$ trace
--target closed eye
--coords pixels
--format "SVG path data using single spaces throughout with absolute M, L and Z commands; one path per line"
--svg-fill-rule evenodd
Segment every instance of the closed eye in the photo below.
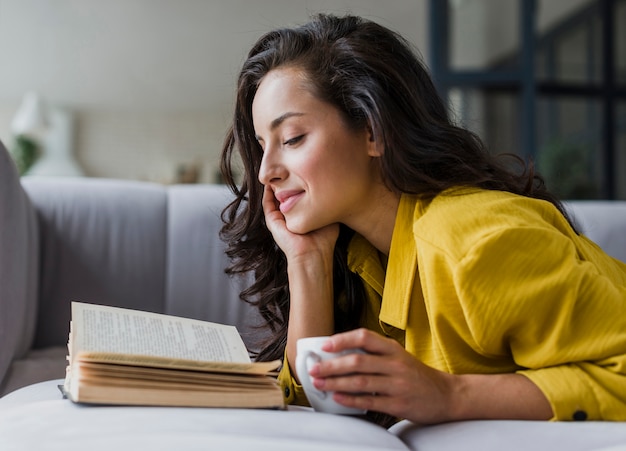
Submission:
M 301 141 L 303 139 L 304 135 L 300 135 L 293 138 L 287 140 L 282 144 L 287 145 L 294 145 Z

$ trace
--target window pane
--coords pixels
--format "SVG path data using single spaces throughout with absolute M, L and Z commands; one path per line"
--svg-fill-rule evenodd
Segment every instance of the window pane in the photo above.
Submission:
M 537 109 L 537 131 L 538 143 L 537 164 L 539 171 L 546 179 L 549 188 L 563 199 L 592 199 L 601 197 L 602 145 L 601 135 L 602 131 L 600 102 L 596 101 L 566 97 L 543 97 L 538 100 Z
M 537 32 L 537 65 L 536 69 L 537 77 L 541 80 L 565 82 L 600 82 L 602 78 L 602 43 L 601 20 L 599 16 L 598 8 L 593 8 L 595 2 L 587 1 L 557 2 L 549 0 L 539 1 Z
M 626 1 L 623 0 L 616 3 L 616 10 L 614 28 L 616 37 L 614 41 L 615 45 L 616 58 L 615 59 L 616 79 L 618 84 L 626 85 Z
M 512 153 L 521 155 L 521 141 L 519 135 L 520 113 L 521 109 L 519 97 L 513 93 L 494 90 L 464 89 L 459 88 L 450 90 L 450 96 L 451 108 L 458 124 L 469 129 L 477 134 L 483 141 L 491 152 L 495 154 L 504 153 Z
M 520 49 L 519 12 L 519 0 L 448 0 L 449 19 L 449 42 L 450 68 L 458 70 L 511 68 L 518 65 Z
M 616 152 L 614 170 L 614 178 L 616 182 L 616 199 L 626 200 L 626 101 L 622 101 L 617 104 L 616 113 Z

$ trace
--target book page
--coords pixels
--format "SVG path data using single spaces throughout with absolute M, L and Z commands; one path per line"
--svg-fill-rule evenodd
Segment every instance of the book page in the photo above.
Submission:
M 72 302 L 72 320 L 71 324 L 70 355 L 75 356 L 80 352 L 98 352 L 153 356 L 187 360 L 250 363 L 248 352 L 236 328 L 232 326 L 172 316 L 113 307 Z

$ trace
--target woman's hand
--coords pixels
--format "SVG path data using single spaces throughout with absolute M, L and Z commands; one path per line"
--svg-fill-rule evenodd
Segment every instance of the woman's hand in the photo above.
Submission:
M 422 424 L 429 424 L 468 419 L 549 419 L 552 415 L 552 410 L 543 393 L 526 377 L 516 374 L 483 374 L 453 375 L 428 367 L 410 354 L 396 341 L 366 329 L 359 329 L 331 336 L 323 348 L 326 352 L 337 352 L 348 349 L 360 348 L 369 354 L 351 354 L 322 362 L 312 367 L 310 373 L 314 378 L 313 384 L 320 390 L 335 391 L 334 399 L 342 405 L 380 412 Z
M 418 423 L 435 423 L 445 421 L 447 416 L 451 379 L 451 375 L 433 369 L 420 362 L 410 354 L 396 341 L 366 329 L 360 329 L 332 336 L 322 350 L 329 352 L 339 352 L 346 349 L 360 348 L 368 354 L 352 354 L 321 362 L 311 368 L 311 373 L 315 387 L 321 390 L 335 391 L 334 398 L 340 404 L 361 409 L 382 412 L 396 417 L 409 419 Z
M 279 205 L 271 188 L 267 184 L 264 188 L 264 192 L 262 204 L 267 226 L 277 244 L 283 251 L 287 257 L 288 262 L 298 257 L 305 256 L 313 252 L 319 252 L 332 258 L 335 244 L 339 234 L 339 224 L 332 224 L 317 230 L 304 234 L 297 234 L 288 230 L 286 223 L 285 217 L 279 209 Z

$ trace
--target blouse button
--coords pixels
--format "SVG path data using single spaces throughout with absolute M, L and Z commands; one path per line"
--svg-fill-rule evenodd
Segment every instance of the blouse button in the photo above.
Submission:
M 290 389 L 289 387 L 285 387 L 284 394 L 285 392 L 285 397 L 288 398 L 289 398 L 290 394 Z
M 573 415 L 572 417 L 574 421 L 585 421 L 587 418 L 587 413 L 583 410 L 577 410 Z

